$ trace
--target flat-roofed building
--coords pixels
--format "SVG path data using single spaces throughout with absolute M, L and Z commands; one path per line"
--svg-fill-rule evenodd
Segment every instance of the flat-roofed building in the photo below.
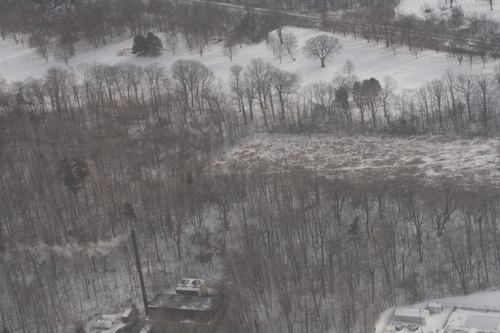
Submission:
M 396 309 L 393 317 L 393 321 L 397 322 L 401 322 L 412 323 L 420 325 L 425 325 L 430 314 L 429 310 L 424 309 L 410 308 L 406 308 L 400 307 Z
M 157 333 L 177 332 L 178 333 L 214 333 L 227 307 L 227 302 L 225 298 L 217 297 L 190 295 L 168 294 L 158 294 L 148 305 L 148 309 L 149 319 L 146 321 L 153 326 L 152 332 Z

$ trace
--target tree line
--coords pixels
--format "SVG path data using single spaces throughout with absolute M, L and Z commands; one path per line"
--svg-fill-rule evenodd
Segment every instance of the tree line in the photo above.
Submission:
M 322 7 L 312 11 L 320 11 L 320 17 L 301 17 L 285 13 L 279 8 L 256 11 L 248 5 L 245 9 L 227 8 L 214 3 L 190 3 L 155 0 L 144 2 L 140 0 L 83 2 L 75 2 L 51 11 L 41 6 L 35 6 L 29 0 L 17 1 L 5 1 L 0 4 L 0 36 L 4 39 L 9 38 L 22 45 L 26 44 L 48 61 L 51 56 L 67 64 L 74 54 L 88 45 L 99 47 L 116 40 L 137 36 L 146 36 L 150 32 L 165 32 L 165 46 L 174 52 L 182 34 L 187 46 L 201 55 L 210 42 L 224 40 L 226 45 L 234 49 L 234 45 L 257 42 L 264 39 L 269 43 L 269 32 L 289 25 L 313 27 L 320 23 L 322 29 L 364 38 L 369 42 L 383 43 L 395 53 L 397 49 L 405 45 L 417 56 L 424 48 L 451 53 L 461 65 L 468 62 L 472 65 L 474 59 L 480 59 L 484 66 L 488 59 L 498 59 L 500 43 L 497 22 L 485 15 L 467 14 L 459 7 L 450 2 L 450 10 L 439 16 L 431 7 L 421 8 L 425 19 L 420 19 L 414 14 L 396 14 L 394 8 L 397 2 L 389 1 L 321 1 Z M 327 13 L 341 11 L 339 18 L 331 21 Z M 291 1 L 282 6 L 290 10 L 298 9 Z M 311 8 L 311 2 L 300 4 Z
M 254 42 L 259 41 L 269 32 L 288 21 L 287 16 L 275 13 L 258 13 L 249 8 L 245 11 L 229 9 L 208 3 L 195 3 L 173 2 L 162 0 L 151 0 L 146 2 L 139 0 L 114 1 L 110 0 L 77 2 L 69 3 L 51 11 L 41 6 L 36 6 L 29 0 L 1 1 L 0 6 L 0 35 L 2 39 L 10 39 L 23 46 L 27 45 L 48 61 L 51 56 L 67 64 L 69 59 L 80 50 L 84 50 L 90 46 L 97 48 L 118 40 L 136 36 L 147 36 L 148 32 L 160 32 L 166 34 L 166 40 L 180 39 L 179 35 L 183 34 L 190 49 L 197 44 L 206 45 L 213 39 L 231 39 L 232 43 Z

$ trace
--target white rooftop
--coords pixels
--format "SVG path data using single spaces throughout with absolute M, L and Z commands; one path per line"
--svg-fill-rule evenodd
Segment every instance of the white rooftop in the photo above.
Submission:
M 395 314 L 395 315 L 402 316 L 421 318 L 428 316 L 430 314 L 428 310 L 413 308 L 406 308 L 400 307 L 396 309 Z

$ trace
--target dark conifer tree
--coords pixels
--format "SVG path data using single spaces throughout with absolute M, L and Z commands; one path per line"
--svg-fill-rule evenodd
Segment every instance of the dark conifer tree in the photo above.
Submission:
M 144 36 L 140 35 L 136 35 L 134 38 L 132 49 L 132 53 L 134 54 L 143 55 L 146 49 L 146 39 Z
M 160 38 L 153 34 L 154 33 L 149 32 L 146 37 L 139 35 L 135 35 L 132 49 L 132 53 L 141 56 L 154 56 L 158 55 L 163 47 L 162 43 Z
M 154 56 L 158 55 L 163 47 L 162 43 L 160 38 L 153 34 L 153 33 L 149 32 L 146 37 L 146 55 L 150 56 Z

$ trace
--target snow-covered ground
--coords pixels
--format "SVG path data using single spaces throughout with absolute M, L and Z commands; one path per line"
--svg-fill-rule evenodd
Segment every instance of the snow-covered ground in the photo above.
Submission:
M 444 176 L 449 177 L 456 177 L 457 181 L 469 183 L 487 183 L 500 181 L 500 140 L 492 138 L 458 139 L 443 137 L 415 137 L 408 139 L 369 137 L 349 137 L 341 138 L 330 136 L 316 136 L 305 138 L 301 136 L 275 135 L 259 135 L 226 151 L 214 166 L 218 170 L 242 170 L 249 171 L 263 166 L 276 172 L 290 171 L 317 172 L 325 174 L 355 174 L 359 176 L 370 176 L 383 174 L 389 177 L 397 175 L 401 170 L 411 168 L 417 170 L 429 178 Z
M 443 309 L 442 313 L 432 314 L 428 319 L 426 324 L 418 328 L 416 332 L 454 332 L 474 333 L 477 332 L 497 332 L 500 328 L 500 291 L 494 290 L 465 296 L 449 297 L 429 301 L 443 304 Z M 392 316 L 395 309 L 390 309 L 382 314 L 376 327 L 375 333 L 381 333 L 396 332 L 396 325 L 400 323 L 392 321 Z M 428 302 L 413 305 L 408 308 L 426 309 Z M 400 332 L 408 332 L 408 328 L 404 327 Z
M 382 82 L 384 76 L 390 76 L 396 80 L 400 89 L 414 89 L 427 82 L 440 78 L 448 69 L 458 73 L 478 73 L 491 70 L 500 62 L 491 60 L 486 65 L 486 70 L 482 69 L 482 64 L 478 58 L 472 69 L 466 61 L 461 67 L 457 60 L 444 53 L 426 50 L 417 54 L 418 58 L 405 47 L 397 48 L 395 56 L 391 49 L 385 47 L 382 40 L 378 46 L 373 40 L 369 43 L 360 36 L 356 39 L 351 36 L 336 35 L 342 45 L 341 51 L 327 64 L 326 68 L 321 68 L 319 60 L 309 59 L 304 56 L 301 49 L 307 39 L 325 33 L 319 30 L 288 27 L 287 30 L 292 32 L 298 37 L 299 45 L 294 61 L 287 55 L 281 64 L 264 42 L 254 45 L 244 45 L 234 57 L 232 62 L 222 54 L 222 44 L 213 43 L 201 58 L 195 51 L 189 51 L 181 44 L 175 55 L 168 51 L 163 51 L 159 57 L 139 57 L 131 54 L 132 38 L 96 49 L 91 48 L 69 60 L 69 65 L 75 68 L 82 63 L 102 62 L 111 65 L 124 62 L 128 62 L 143 66 L 157 62 L 168 68 L 178 59 L 193 59 L 198 60 L 211 69 L 219 79 L 228 80 L 231 65 L 239 64 L 245 67 L 252 58 L 260 58 L 282 69 L 299 74 L 302 78 L 302 85 L 319 81 L 330 81 L 338 74 L 342 72 L 343 65 L 349 60 L 355 65 L 355 74 L 362 80 L 374 77 Z M 53 66 L 66 67 L 63 63 L 57 62 L 51 57 L 48 62 L 37 56 L 34 49 L 17 45 L 12 40 L 1 40 L 0 45 L 0 75 L 10 81 L 23 80 L 29 77 L 43 77 L 47 69 Z
M 402 14 L 415 14 L 422 18 L 425 16 L 421 8 L 428 8 L 438 15 L 444 11 L 450 9 L 450 1 L 440 0 L 401 0 L 400 4 L 398 7 L 398 12 Z M 466 15 L 476 13 L 479 15 L 486 15 L 491 18 L 500 19 L 500 5 L 493 0 L 493 12 L 490 8 L 489 0 L 453 0 L 453 7 L 461 7 Z

